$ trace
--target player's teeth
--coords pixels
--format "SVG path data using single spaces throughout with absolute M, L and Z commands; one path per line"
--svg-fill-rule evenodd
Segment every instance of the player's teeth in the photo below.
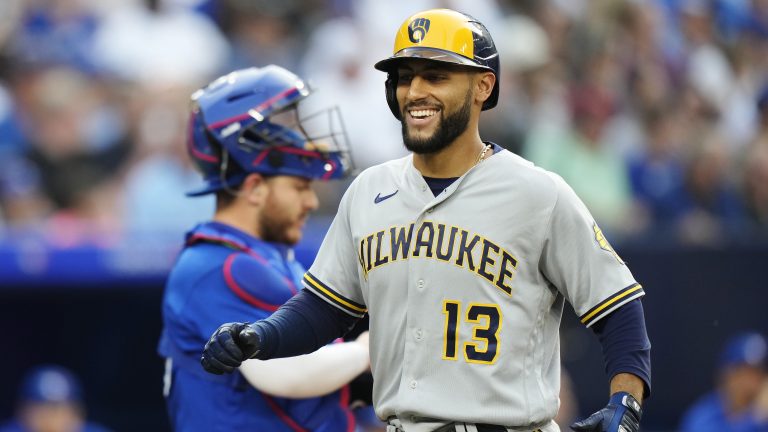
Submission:
M 436 112 L 436 110 L 415 110 L 410 112 L 413 117 L 426 117 L 434 115 Z

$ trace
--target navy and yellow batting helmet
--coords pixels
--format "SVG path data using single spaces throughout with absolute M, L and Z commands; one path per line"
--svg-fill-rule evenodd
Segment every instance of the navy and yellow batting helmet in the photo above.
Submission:
M 396 96 L 397 78 L 397 66 L 403 59 L 418 58 L 476 68 L 493 72 L 496 76 L 496 82 L 490 96 L 484 103 L 482 109 L 486 110 L 492 108 L 497 104 L 499 93 L 499 59 L 497 50 L 489 32 L 483 24 L 469 15 L 448 9 L 433 9 L 417 13 L 406 19 L 397 32 L 392 56 L 376 63 L 374 68 L 389 73 L 385 85 L 387 102 L 393 114 L 400 120 L 401 116 Z
M 197 196 L 237 187 L 249 173 L 259 173 L 267 176 L 288 175 L 321 180 L 342 178 L 351 171 L 351 159 L 344 126 L 338 107 L 332 107 L 306 115 L 301 108 L 302 102 L 312 93 L 306 83 L 293 73 L 279 66 L 270 65 L 265 67 L 241 69 L 222 76 L 193 94 L 187 143 L 188 153 L 205 180 L 205 187 L 186 195 Z

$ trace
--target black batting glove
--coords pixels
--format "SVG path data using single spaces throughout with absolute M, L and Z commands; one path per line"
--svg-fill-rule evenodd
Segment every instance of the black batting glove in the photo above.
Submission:
M 572 430 L 583 432 L 639 432 L 642 409 L 639 403 L 633 396 L 626 392 L 617 392 L 611 397 L 607 406 L 593 414 L 586 419 L 574 423 L 570 426 Z
M 244 360 L 254 357 L 259 351 L 261 345 L 259 336 L 253 327 L 246 323 L 227 323 L 222 325 L 214 332 L 205 346 L 201 359 L 201 364 L 206 371 L 215 374 L 231 373 L 235 368 L 239 367 Z

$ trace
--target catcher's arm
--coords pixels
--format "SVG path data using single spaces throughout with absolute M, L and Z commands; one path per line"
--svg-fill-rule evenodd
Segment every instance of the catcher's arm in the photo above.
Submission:
M 243 362 L 239 369 L 249 383 L 259 390 L 277 397 L 296 398 L 306 398 L 322 396 L 337 390 L 348 383 L 369 368 L 368 332 L 364 332 L 354 341 L 328 345 L 310 354 L 263 361 L 254 359 Z

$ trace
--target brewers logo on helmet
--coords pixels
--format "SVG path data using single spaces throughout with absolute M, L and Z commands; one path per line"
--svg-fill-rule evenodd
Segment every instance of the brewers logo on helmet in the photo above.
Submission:
M 397 66 L 403 59 L 416 58 L 466 66 L 491 71 L 496 75 L 496 82 L 490 96 L 483 105 L 483 111 L 492 108 L 497 104 L 499 92 L 499 62 L 498 53 L 490 34 L 484 25 L 469 15 L 447 9 L 432 9 L 412 15 L 401 26 L 397 32 L 392 56 L 376 63 L 374 68 L 389 73 L 385 84 L 387 101 L 393 114 L 400 120 L 401 116 L 395 94 L 397 85 Z
M 341 178 L 351 171 L 351 163 L 344 126 L 337 107 L 329 108 L 306 116 L 299 112 L 300 103 L 312 93 L 305 82 L 286 69 L 273 65 L 260 68 L 247 68 L 224 75 L 193 94 L 188 136 L 188 153 L 203 175 L 206 184 L 202 189 L 186 194 L 193 197 L 223 190 L 229 190 L 239 185 L 250 172 L 266 175 L 289 175 L 322 180 Z

